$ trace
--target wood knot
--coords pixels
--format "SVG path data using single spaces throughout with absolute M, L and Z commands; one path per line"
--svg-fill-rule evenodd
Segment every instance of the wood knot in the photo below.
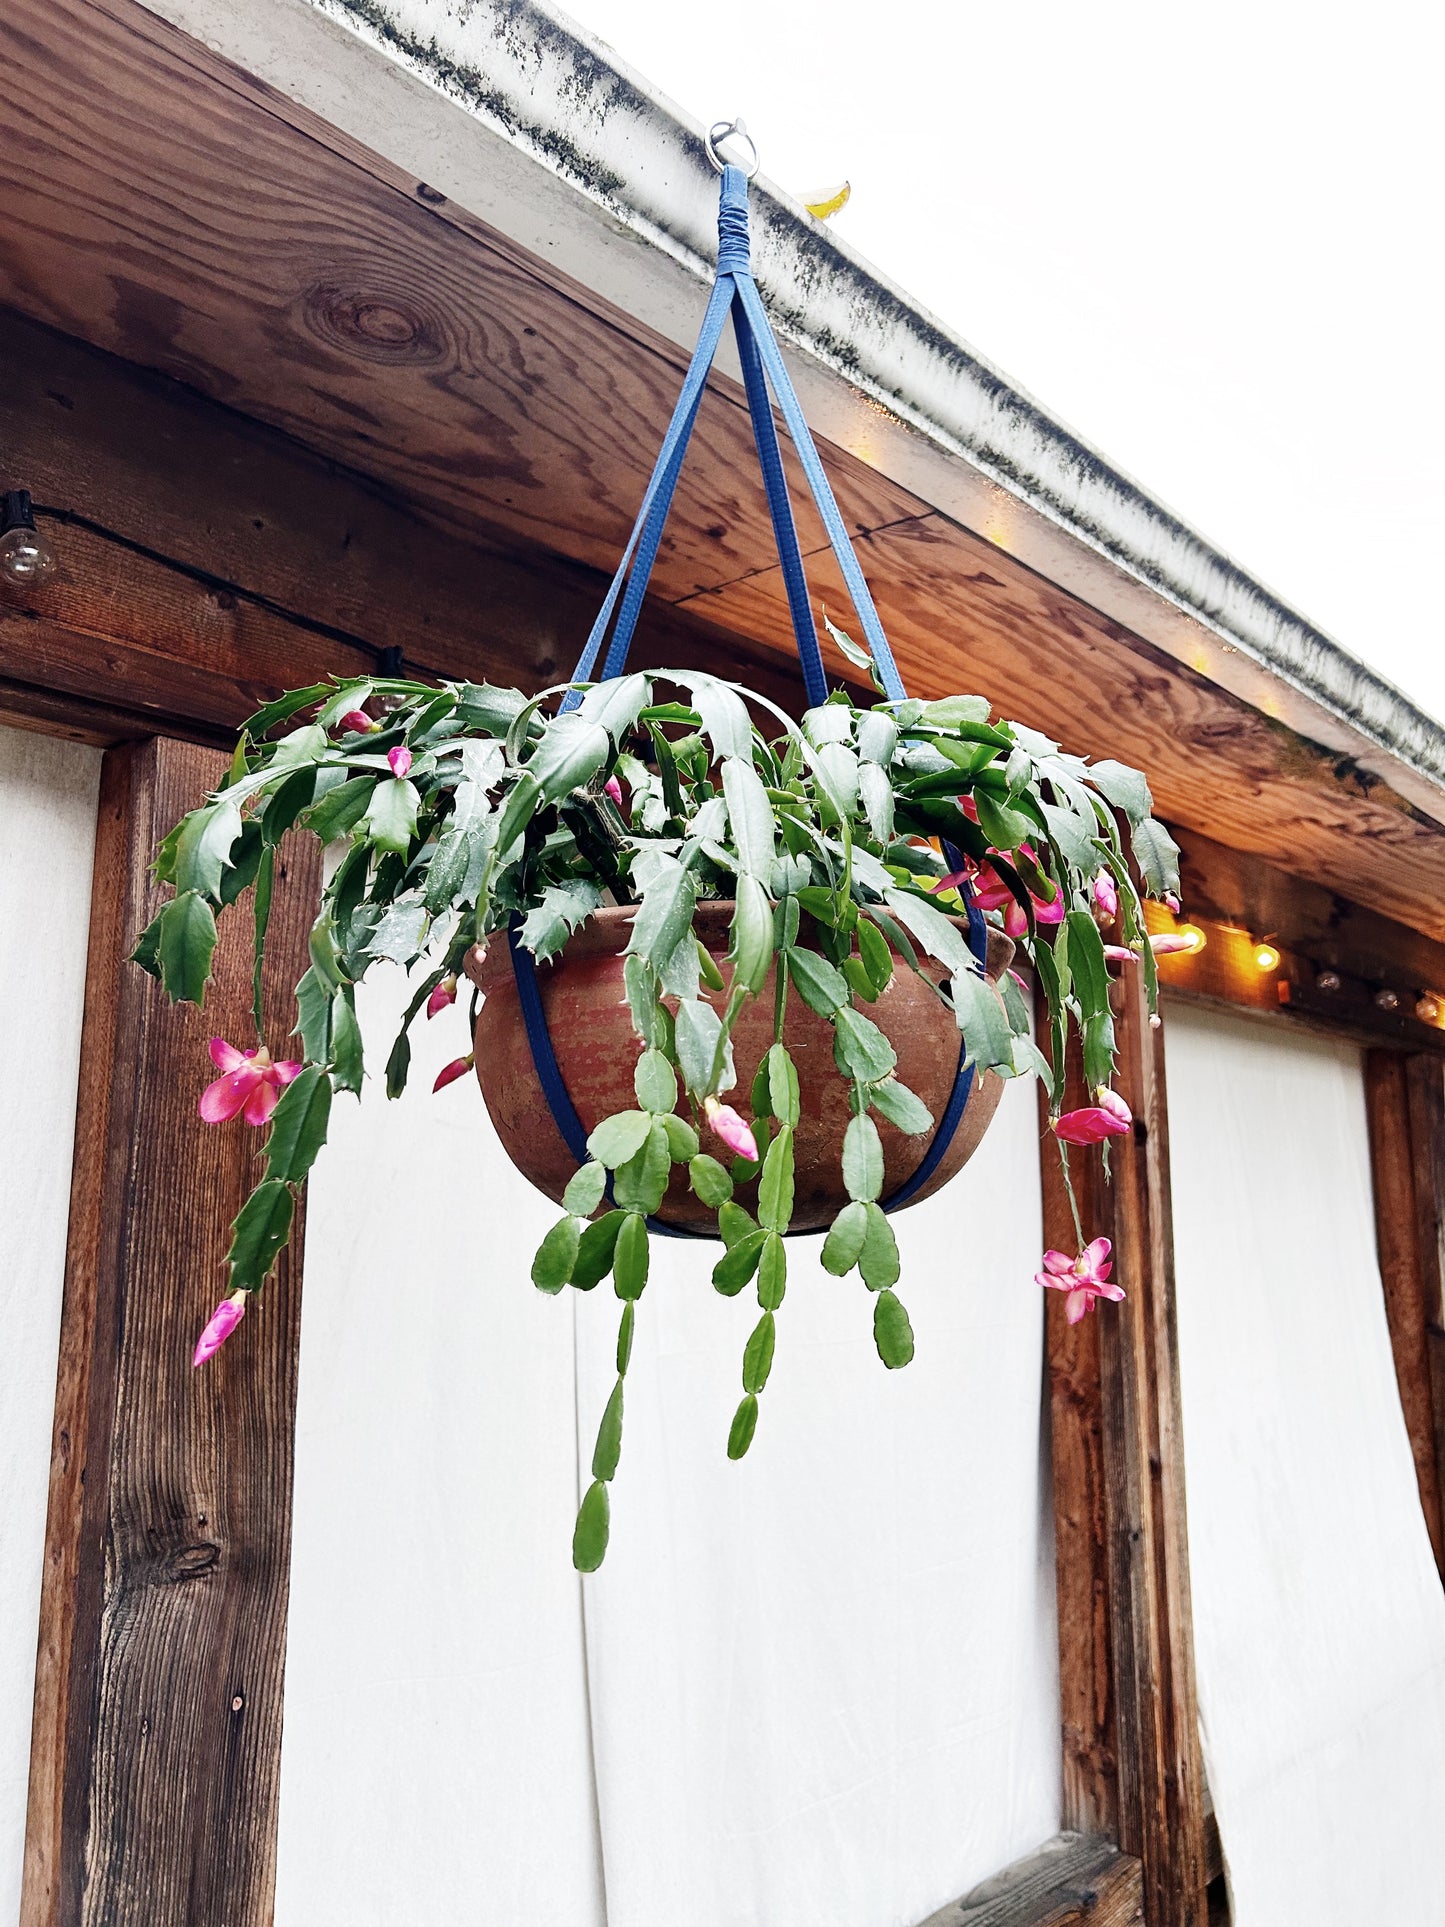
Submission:
M 428 366 L 448 357 L 448 332 L 440 317 L 424 310 L 410 293 L 345 288 L 326 283 L 314 287 L 306 297 L 304 312 L 307 327 L 324 342 L 360 358 L 382 364 Z
M 162 1584 L 183 1583 L 203 1576 L 215 1568 L 220 1558 L 220 1546 L 213 1542 L 202 1541 L 177 1548 L 164 1556 L 158 1563 L 155 1575 L 156 1582 Z

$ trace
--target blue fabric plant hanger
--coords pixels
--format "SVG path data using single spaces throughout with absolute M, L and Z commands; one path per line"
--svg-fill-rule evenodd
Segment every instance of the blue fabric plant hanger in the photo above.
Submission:
M 724 165 L 721 185 L 716 279 L 692 357 L 626 548 L 573 674 L 573 683 L 592 681 L 606 641 L 599 682 L 622 676 L 707 379 L 729 315 L 733 326 L 758 455 L 809 706 L 826 701 L 827 683 L 768 390 L 775 396 L 839 566 L 886 696 L 891 701 L 905 701 L 906 691 L 751 273 L 748 216 L 748 175 L 736 165 Z M 508 936 L 522 1013 L 540 1083 L 560 1133 L 580 1164 L 588 1160 L 585 1129 L 569 1097 L 550 1038 L 532 954 L 520 943 L 515 922 Z M 890 1211 L 908 1202 L 927 1182 L 948 1150 L 967 1103 L 974 1077 L 961 1044 L 958 1070 L 945 1113 L 917 1170 L 882 1205 Z M 982 914 L 966 891 L 970 948 L 982 968 L 986 957 L 987 931 Z M 650 1228 L 668 1235 L 696 1235 L 649 1219 Z M 581 702 L 581 692 L 573 689 L 560 705 L 565 713 Z M 950 867 L 962 867 L 956 852 L 949 852 Z

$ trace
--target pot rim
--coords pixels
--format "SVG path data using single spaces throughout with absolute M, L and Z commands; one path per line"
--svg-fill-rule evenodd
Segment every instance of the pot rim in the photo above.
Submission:
M 636 904 L 600 906 L 547 964 L 551 966 L 600 954 L 621 955 L 626 943 L 626 935 L 619 936 L 636 915 Z M 512 978 L 509 948 L 503 931 L 496 931 L 485 945 L 474 945 L 465 956 L 464 969 L 469 980 L 485 994 Z M 1017 948 L 1012 938 L 992 925 L 988 925 L 985 977 L 994 984 L 1011 965 Z M 700 919 L 705 925 L 730 924 L 735 905 L 735 899 L 709 898 L 698 901 L 693 913 L 694 926 Z M 955 926 L 966 932 L 967 918 L 945 912 Z

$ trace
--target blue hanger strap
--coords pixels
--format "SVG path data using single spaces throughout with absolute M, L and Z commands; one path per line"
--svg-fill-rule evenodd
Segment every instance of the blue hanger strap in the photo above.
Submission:
M 730 276 L 721 276 L 715 284 L 694 355 L 664 446 L 666 465 L 659 461 L 659 484 L 651 503 L 604 670 L 604 679 L 622 674 L 685 454 L 705 388 L 705 383 L 734 297 L 735 285 Z
M 731 312 L 762 474 L 809 705 L 819 705 L 827 700 L 828 683 L 818 639 L 769 396 L 753 330 L 741 302 L 736 301 Z
M 783 414 L 888 698 L 894 701 L 904 700 L 906 693 L 871 596 L 779 350 L 770 330 L 757 287 L 750 274 L 737 275 L 738 296 L 753 329 L 765 370 Z
M 958 1065 L 949 1100 L 924 1157 L 910 1177 L 880 1205 L 885 1212 L 891 1212 L 908 1203 L 931 1178 L 949 1149 L 963 1116 L 974 1082 L 974 1066 L 966 1062 L 966 1041 L 961 1039 Z M 966 883 L 962 893 L 968 916 L 968 942 L 970 950 L 982 970 L 986 964 L 988 924 L 974 899 L 972 890 Z M 951 870 L 963 867 L 961 856 L 954 846 L 944 843 L 944 853 Z
M 566 1087 L 551 1039 L 532 952 L 520 940 L 521 918 L 512 918 L 507 933 L 513 972 L 531 1055 L 545 1099 L 562 1138 L 579 1166 L 589 1161 L 586 1132 Z M 646 1220 L 650 1231 L 670 1237 L 708 1238 L 716 1235 L 707 1231 L 669 1225 L 652 1216 Z M 607 1196 L 611 1200 L 612 1188 L 610 1175 L 607 1184 Z
M 639 545 L 643 539 L 659 498 L 663 503 L 661 520 L 665 519 L 713 359 L 733 297 L 733 283 L 715 284 L 694 352 L 628 542 L 617 571 L 573 673 L 572 681 L 590 680 L 609 625 Z M 562 710 L 574 708 L 581 699 L 574 691 L 563 700 Z M 661 519 L 656 532 L 660 539 Z

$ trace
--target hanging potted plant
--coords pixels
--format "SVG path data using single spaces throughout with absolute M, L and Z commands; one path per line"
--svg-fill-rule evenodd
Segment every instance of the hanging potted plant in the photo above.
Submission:
M 368 1063 L 354 989 L 379 962 L 404 967 L 416 986 L 383 1073 L 392 1098 L 407 1084 L 412 1022 L 446 1009 L 469 981 L 473 1050 L 443 1071 L 437 1089 L 475 1069 L 501 1141 L 517 1167 L 564 1208 L 534 1257 L 532 1282 L 547 1293 L 612 1281 L 622 1304 L 615 1389 L 604 1411 L 572 1550 L 583 1571 L 601 1563 L 621 1442 L 624 1381 L 654 1234 L 715 1238 L 714 1286 L 729 1297 L 752 1287 L 760 1302 L 726 1450 L 740 1458 L 753 1440 L 786 1285 L 788 1235 L 822 1230 L 824 1268 L 863 1280 L 883 1364 L 902 1367 L 914 1352 L 890 1214 L 944 1185 L 980 1142 L 1007 1079 L 1037 1070 L 1048 1082 L 1060 1148 L 1128 1129 L 1128 1111 L 1114 1093 L 1108 961 L 1136 960 L 1155 990 L 1135 873 L 1161 897 L 1177 890 L 1176 855 L 1138 771 L 1075 756 L 967 694 L 926 702 L 906 697 L 746 268 L 746 180 L 732 167 L 724 173 L 719 279 L 689 375 L 628 550 L 574 678 L 537 696 L 487 685 L 379 679 L 312 686 L 269 704 L 247 724 L 225 783 L 164 840 L 156 873 L 175 893 L 133 952 L 175 999 L 203 1002 L 220 914 L 253 892 L 257 1046 L 211 1045 L 220 1074 L 200 1099 L 203 1118 L 268 1126 L 263 1174 L 232 1227 L 230 1295 L 201 1335 L 199 1364 L 231 1333 L 288 1239 L 295 1193 L 325 1140 L 334 1094 L 359 1093 Z M 706 371 L 731 306 L 810 701 L 799 720 L 720 675 L 625 671 L 628 647 Z M 258 994 L 278 841 L 298 827 L 334 850 L 297 995 L 299 1051 L 271 1056 Z M 764 369 L 789 423 L 862 622 L 866 647 L 827 624 L 839 648 L 875 684 L 877 702 L 827 686 L 782 476 Z M 1105 1241 L 1084 1247 L 1077 1257 L 1049 1252 L 1040 1281 L 1068 1290 L 1071 1318 L 1112 1295 Z M 1077 1027 L 1094 1105 L 1061 1118 L 1065 1037 Z M 1013 958 L 1016 944 L 1034 968 L 1049 1013 L 1050 1055 L 1038 1052 Z M 616 616 L 601 679 L 593 669 Z

